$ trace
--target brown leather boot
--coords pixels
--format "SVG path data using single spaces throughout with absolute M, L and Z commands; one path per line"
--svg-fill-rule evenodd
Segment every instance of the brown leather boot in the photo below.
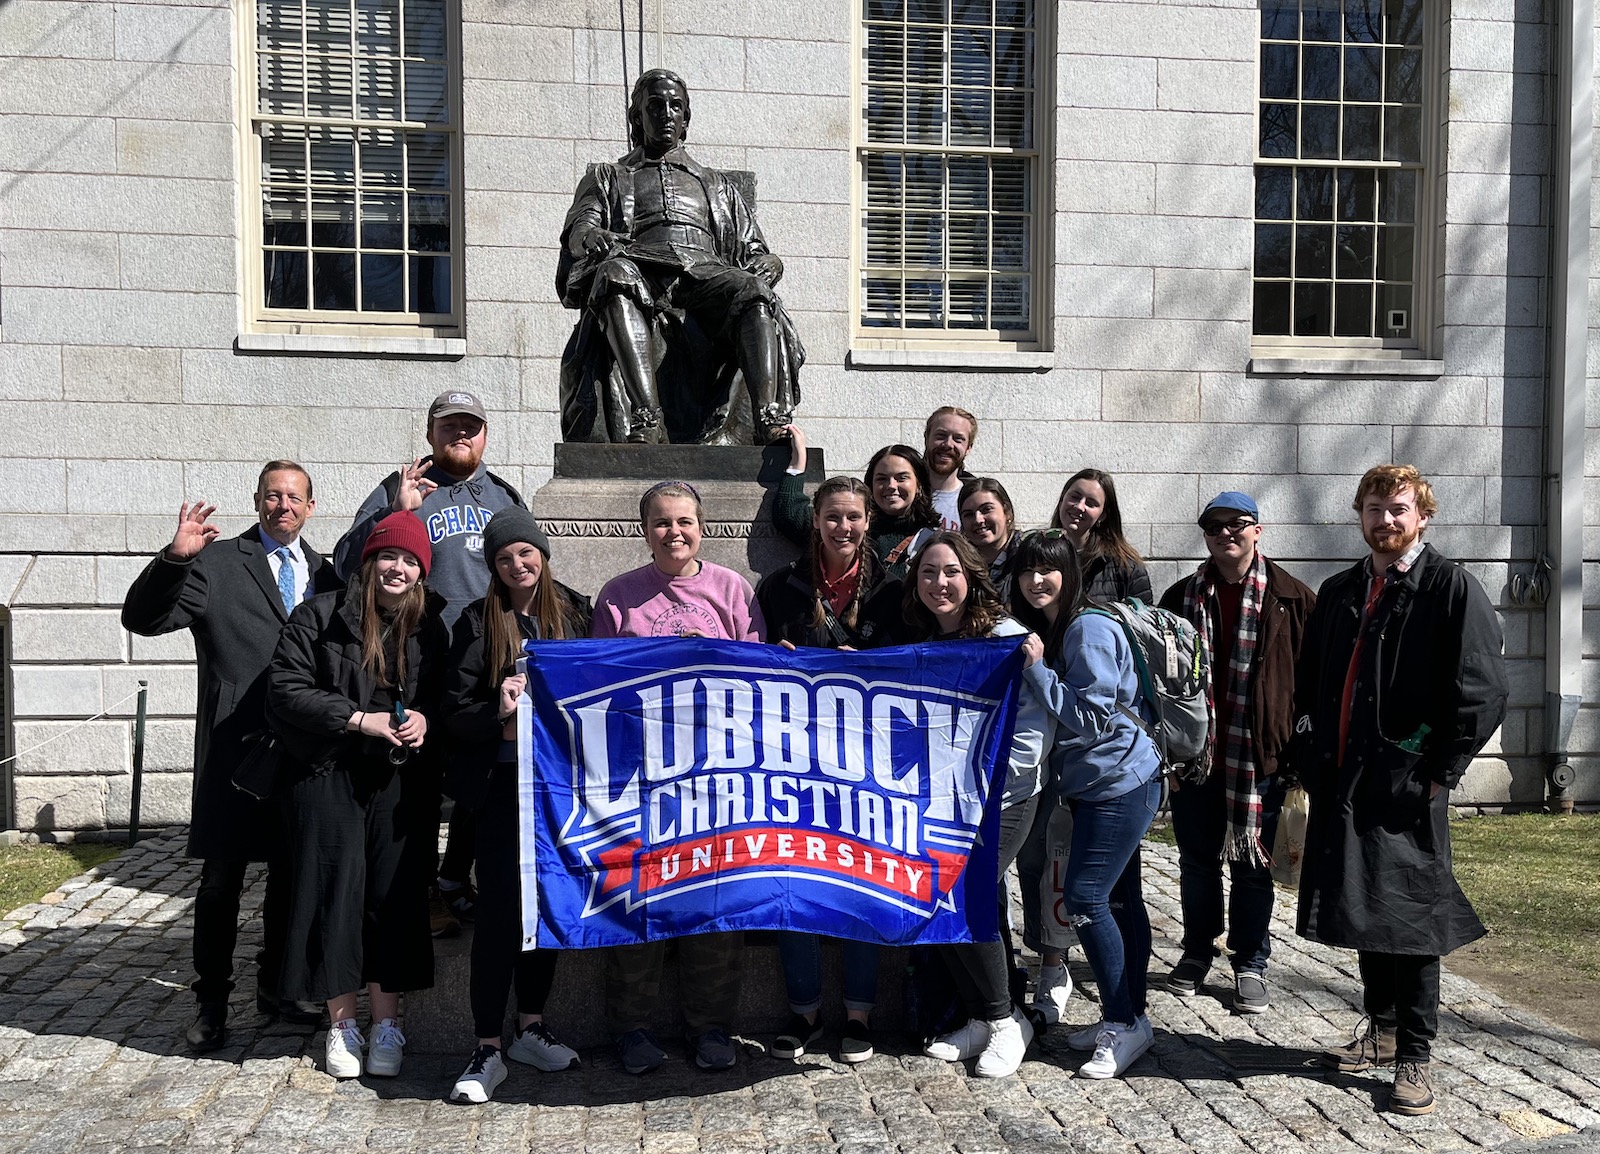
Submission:
M 1402 1061 L 1397 1064 L 1395 1080 L 1389 1103 L 1389 1111 L 1402 1115 L 1418 1116 L 1432 1113 L 1435 1107 L 1435 1098 L 1432 1087 L 1429 1064 L 1425 1062 Z
M 1369 1022 L 1365 1031 L 1358 1030 L 1357 1036 L 1349 1043 L 1325 1050 L 1322 1055 L 1322 1063 L 1340 1073 L 1360 1073 L 1376 1067 L 1394 1065 L 1396 1061 L 1396 1031 L 1392 1029 L 1379 1029 Z

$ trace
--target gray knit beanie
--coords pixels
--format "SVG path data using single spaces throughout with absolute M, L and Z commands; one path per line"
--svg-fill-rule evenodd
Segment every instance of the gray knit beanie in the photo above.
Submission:
M 531 544 L 541 552 L 547 561 L 550 557 L 550 545 L 546 535 L 530 512 L 520 507 L 512 507 L 496 512 L 484 533 L 484 559 L 489 568 L 493 570 L 495 556 L 508 544 L 525 542 Z

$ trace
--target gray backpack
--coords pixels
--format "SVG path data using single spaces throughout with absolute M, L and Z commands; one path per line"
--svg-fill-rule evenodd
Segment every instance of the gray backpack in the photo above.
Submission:
M 1132 650 L 1141 692 L 1156 719 L 1153 725 L 1145 722 L 1135 711 L 1119 704 L 1119 709 L 1144 731 L 1155 745 L 1164 771 L 1176 772 L 1187 781 L 1201 782 L 1209 772 L 1210 714 L 1208 704 L 1211 676 L 1208 659 L 1196 628 L 1179 614 L 1130 598 L 1125 601 L 1097 604 L 1084 611 L 1111 617 L 1121 625 Z

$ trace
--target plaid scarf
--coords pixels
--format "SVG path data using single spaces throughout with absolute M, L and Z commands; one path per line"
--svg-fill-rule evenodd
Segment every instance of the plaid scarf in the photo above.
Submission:
M 1238 629 L 1225 677 L 1212 665 L 1212 691 L 1206 703 L 1211 724 L 1212 772 L 1222 774 L 1228 825 L 1223 854 L 1226 861 L 1243 861 L 1262 867 L 1270 865 L 1270 854 L 1260 841 L 1261 805 L 1257 751 L 1249 723 L 1248 702 L 1250 678 L 1258 642 L 1261 609 L 1264 599 L 1267 571 L 1264 556 L 1258 551 L 1244 577 Z M 1202 564 L 1184 588 L 1184 615 L 1196 625 L 1210 666 L 1214 623 L 1218 620 L 1215 570 L 1209 561 Z M 1215 697 L 1221 691 L 1230 707 L 1230 723 L 1226 733 L 1219 736 L 1216 729 Z

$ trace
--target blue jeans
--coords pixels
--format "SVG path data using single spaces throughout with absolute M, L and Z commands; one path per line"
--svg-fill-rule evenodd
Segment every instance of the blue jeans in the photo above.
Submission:
M 1077 800 L 1063 901 L 1097 982 L 1105 1021 L 1129 1025 L 1145 1010 L 1146 971 L 1151 951 L 1150 923 L 1142 895 L 1138 849 L 1160 802 L 1160 780 L 1154 776 L 1149 782 L 1115 798 L 1096 801 Z
M 1224 929 L 1223 862 L 1227 825 L 1225 786 L 1216 772 L 1202 785 L 1185 784 L 1171 794 L 1172 821 L 1179 852 L 1184 956 L 1209 961 L 1217 955 L 1213 943 Z M 1232 882 L 1227 901 L 1227 946 L 1234 972 L 1264 972 L 1271 952 L 1269 928 L 1275 893 L 1270 868 L 1239 861 L 1228 863 Z M 1261 841 L 1270 854 L 1286 789 L 1279 774 L 1268 777 L 1262 790 Z
M 803 1016 L 819 1011 L 822 1001 L 822 990 L 820 936 L 795 932 L 780 932 L 778 936 L 778 952 L 783 969 L 787 995 L 792 1011 Z M 879 945 L 851 939 L 838 939 L 841 944 L 843 980 L 843 1003 L 847 1010 L 870 1011 L 876 1003 L 879 957 Z

